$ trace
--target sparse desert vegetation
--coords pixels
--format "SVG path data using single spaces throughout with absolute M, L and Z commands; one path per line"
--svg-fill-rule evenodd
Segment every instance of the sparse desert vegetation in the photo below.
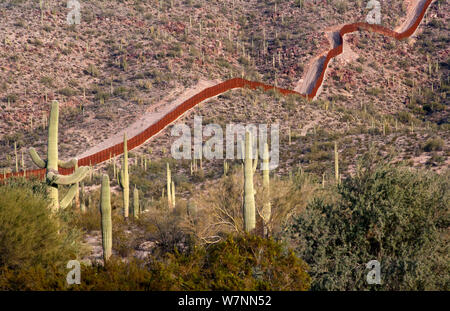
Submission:
M 166 290 L 189 291 L 218 290 L 291 290 L 449 290 L 449 145 L 448 102 L 449 76 L 448 21 L 449 3 L 439 0 L 432 2 L 415 34 L 401 41 L 366 30 L 345 35 L 343 53 L 331 61 L 316 97 L 311 100 L 297 94 L 285 95 L 281 91 L 244 88 L 227 90 L 193 107 L 146 142 L 132 149 L 134 133 L 151 125 L 137 122 L 144 116 L 154 116 L 155 122 L 173 107 L 196 94 L 198 87 L 207 87 L 235 77 L 299 91 L 315 56 L 328 51 L 338 25 L 365 21 L 367 1 L 201 0 L 168 0 L 82 1 L 81 24 L 67 25 L 67 3 L 54 0 L 38 1 L 4 0 L 0 2 L 0 272 L 0 290 Z M 176 125 L 185 124 L 191 131 L 195 117 L 202 116 L 203 149 L 212 135 L 208 125 L 215 124 L 225 132 L 227 124 L 265 124 L 269 127 L 279 126 L 279 156 L 277 168 L 269 170 L 269 159 L 259 137 L 246 130 L 242 141 L 231 144 L 241 151 L 242 159 L 174 159 L 172 148 L 178 137 L 171 134 Z M 406 1 L 382 1 L 382 26 L 396 30 L 410 11 Z M 78 166 L 84 154 L 115 135 L 120 137 L 120 154 L 110 154 L 108 160 Z M 382 284 L 367 284 L 367 263 L 377 259 L 382 265 Z M 66 278 L 70 259 L 81 263 L 82 284 L 68 286 Z M 38 167 L 41 179 L 29 174 Z M 251 156 L 254 150 L 261 156 L 256 160 Z M 266 149 L 272 148 L 272 133 Z

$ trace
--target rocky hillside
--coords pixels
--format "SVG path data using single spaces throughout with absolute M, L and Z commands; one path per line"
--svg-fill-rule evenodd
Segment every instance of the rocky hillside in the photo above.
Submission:
M 187 88 L 195 86 L 199 80 L 223 80 L 238 76 L 292 89 L 297 86 L 311 60 L 322 51 L 329 49 L 329 43 L 324 33 L 335 26 L 364 20 L 368 12 L 365 1 L 267 1 L 198 1 L 81 1 L 81 23 L 69 26 L 66 20 L 70 11 L 64 2 L 45 0 L 40 8 L 39 2 L 5 0 L 0 2 L 1 26 L 0 63 L 0 169 L 14 169 L 14 141 L 19 153 L 23 152 L 26 169 L 34 168 L 25 151 L 31 145 L 44 152 L 46 147 L 46 121 L 50 100 L 58 98 L 62 107 L 60 126 L 60 151 L 63 157 L 79 155 L 131 123 L 156 106 L 175 99 Z M 356 156 L 374 143 L 383 154 L 394 148 L 398 160 L 405 159 L 415 166 L 427 166 L 437 170 L 448 169 L 448 73 L 449 67 L 448 28 L 449 4 L 444 1 L 435 1 L 430 7 L 423 22 L 413 37 L 401 42 L 375 34 L 364 32 L 347 35 L 345 52 L 331 63 L 320 95 L 312 102 L 285 98 L 273 93 L 231 91 L 196 108 L 194 112 L 204 117 L 204 123 L 213 121 L 222 124 L 232 122 L 279 123 L 283 131 L 280 173 L 299 164 L 305 169 L 321 173 L 330 169 L 331 141 L 339 140 L 345 169 L 350 173 Z M 403 21 L 408 9 L 408 1 L 381 1 L 381 25 L 394 29 Z M 171 133 L 167 130 L 136 151 L 147 153 L 150 148 L 154 157 L 164 156 L 163 151 L 170 149 Z M 193 112 L 177 122 L 192 122 Z M 288 143 L 287 132 L 291 131 L 291 144 Z

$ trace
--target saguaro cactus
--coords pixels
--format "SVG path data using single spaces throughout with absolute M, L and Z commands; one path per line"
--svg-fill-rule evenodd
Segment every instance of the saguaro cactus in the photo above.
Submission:
M 171 172 L 169 163 L 166 163 L 167 179 L 167 189 L 168 207 L 171 208 L 172 208 L 173 202 L 172 203 L 172 198 L 171 183 L 172 185 L 171 176 Z
M 116 179 L 117 179 L 117 175 L 116 164 L 116 158 L 114 154 L 113 163 L 113 178 Z
M 18 156 L 17 153 L 17 142 L 14 142 L 14 146 L 15 160 L 15 166 L 16 172 L 19 172 Z
M 269 156 L 268 145 L 269 144 L 265 143 L 264 148 L 262 168 L 263 174 L 263 192 L 264 200 L 262 212 L 262 216 L 264 224 L 264 236 L 267 236 L 269 232 L 268 224 L 270 220 L 271 216 L 270 190 L 269 164 Z
M 334 151 L 335 169 L 335 175 L 336 183 L 338 184 L 340 179 L 339 176 L 339 157 L 337 145 L 337 142 L 334 142 Z
M 172 198 L 171 199 L 172 206 L 174 209 L 176 204 L 175 197 L 175 185 L 173 180 L 171 183 L 171 194 Z
M 139 192 L 135 185 L 133 195 L 133 215 L 136 220 L 139 216 Z
M 86 213 L 86 195 L 84 189 L 84 182 L 81 182 L 80 185 L 80 211 L 82 214 Z
M 75 202 L 74 200 L 75 204 L 75 208 L 78 209 L 80 208 L 80 192 L 79 187 L 80 183 L 78 182 L 77 181 L 76 185 Z M 75 170 L 78 169 L 78 160 L 75 164 Z
M 104 174 L 102 179 L 100 204 L 102 236 L 103 256 L 105 264 L 109 259 L 112 253 L 112 224 L 111 213 L 110 190 L 110 182 L 108 174 Z
M 256 222 L 255 205 L 254 191 L 253 184 L 253 171 L 252 149 L 252 138 L 251 134 L 248 130 L 245 135 L 245 146 L 244 169 L 244 202 L 243 206 L 244 222 L 244 229 L 246 232 L 250 232 L 255 229 Z
M 225 177 L 228 173 L 229 167 L 229 164 L 228 163 L 225 159 L 223 163 L 223 168 L 224 172 L 223 174 Z
M 72 168 L 77 164 L 78 160 L 75 158 L 67 162 L 58 161 L 58 130 L 59 106 L 57 101 L 53 101 L 51 105 L 50 120 L 48 128 L 48 141 L 47 160 L 45 161 L 41 159 L 34 148 L 30 148 L 29 152 L 34 163 L 40 168 L 46 168 L 46 181 L 48 185 L 49 198 L 51 199 L 51 208 L 56 211 L 59 207 L 64 208 L 68 206 L 75 196 L 78 189 L 78 184 L 86 176 L 89 171 L 89 167 L 84 167 L 76 168 L 73 174 L 66 176 L 58 174 L 58 166 L 64 168 Z M 58 190 L 58 185 L 72 185 L 67 194 L 61 201 L 59 201 Z
M 129 183 L 128 162 L 128 161 L 127 138 L 126 133 L 124 133 L 124 143 L 123 141 L 124 149 L 124 154 L 122 166 L 121 170 L 119 175 L 120 175 L 119 181 L 121 186 L 123 190 L 123 199 L 124 217 L 128 219 L 129 213 Z

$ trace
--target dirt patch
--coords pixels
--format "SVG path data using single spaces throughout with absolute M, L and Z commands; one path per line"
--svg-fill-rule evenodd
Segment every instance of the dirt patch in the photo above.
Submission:
M 169 100 L 177 90 L 153 107 L 147 110 L 148 112 L 141 118 L 126 128 L 118 132 L 109 138 L 84 152 L 78 156 L 78 159 L 86 157 L 108 148 L 122 142 L 124 133 L 126 133 L 128 138 L 129 139 L 137 135 L 153 124 L 155 123 L 171 111 L 188 99 L 207 88 L 220 83 L 219 81 L 212 81 L 200 80 L 195 87 L 186 90 L 173 100 Z

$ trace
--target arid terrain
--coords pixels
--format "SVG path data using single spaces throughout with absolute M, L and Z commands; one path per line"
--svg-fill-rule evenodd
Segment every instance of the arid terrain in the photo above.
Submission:
M 82 158 L 122 142 L 124 132 L 131 139 L 186 100 L 207 88 L 232 78 L 245 78 L 309 95 L 322 71 L 326 53 L 341 44 L 339 32 L 345 24 L 365 22 L 370 10 L 364 0 L 224 0 L 80 1 L 80 24 L 68 24 L 67 17 L 70 11 L 65 1 L 0 0 L 0 174 L 37 169 L 28 153 L 31 146 L 45 157 L 47 151 L 50 102 L 59 101 L 59 155 L 61 159 Z M 296 96 L 284 96 L 276 91 L 234 89 L 200 103 L 144 144 L 130 151 L 130 186 L 138 189 L 142 209 L 150 215 L 141 222 L 132 223 L 122 219 L 122 189 L 116 172 L 122 164 L 122 156 L 95 166 L 83 186 L 82 200 L 89 211 L 73 222 L 83 230 L 83 241 L 91 249 L 81 259 L 101 262 L 103 253 L 98 209 L 103 173 L 110 175 L 113 212 L 113 253 L 128 262 L 133 257 L 143 259 L 172 243 L 182 250 L 190 244 L 185 236 L 178 237 L 175 227 L 193 233 L 201 246 L 223 241 L 220 233 L 229 231 L 225 219 L 240 228 L 242 220 L 237 220 L 242 197 L 241 160 L 176 161 L 170 156 L 171 147 L 177 138 L 171 135 L 173 125 L 185 123 L 193 130 L 194 116 L 202 116 L 203 126 L 214 123 L 225 129 L 227 124 L 280 124 L 280 164 L 272 173 L 275 192 L 272 200 L 276 213 L 274 237 L 285 236 L 284 226 L 318 196 L 336 204 L 334 193 L 342 180 L 360 177 L 361 168 L 360 159 L 368 155 L 406 166 L 412 172 L 422 170 L 447 179 L 450 164 L 449 85 L 450 56 L 449 31 L 450 4 L 444 0 L 432 1 L 414 35 L 402 40 L 362 29 L 344 36 L 342 53 L 331 60 L 316 96 L 312 99 Z M 422 0 L 379 0 L 381 7 L 381 26 L 399 33 L 409 28 L 421 10 Z M 166 163 L 170 163 L 178 203 L 174 218 L 158 218 L 166 206 Z M 225 216 L 207 212 L 202 221 L 189 218 L 192 201 L 200 211 L 219 210 L 225 205 L 234 210 Z M 262 190 L 256 190 L 256 205 L 262 207 Z M 259 174 L 255 179 L 255 189 L 263 184 Z M 206 224 L 211 219 L 220 224 L 213 228 Z M 178 220 L 186 211 L 189 215 L 188 219 Z M 376 235 L 378 226 L 366 236 Z M 339 156 L 337 178 L 335 159 Z

